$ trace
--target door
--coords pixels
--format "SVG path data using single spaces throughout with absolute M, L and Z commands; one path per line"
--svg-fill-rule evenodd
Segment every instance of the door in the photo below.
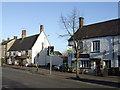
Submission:
M 100 60 L 96 60 L 96 73 L 98 76 L 101 72 L 100 67 Z
M 118 67 L 120 67 L 120 56 L 118 56 Z

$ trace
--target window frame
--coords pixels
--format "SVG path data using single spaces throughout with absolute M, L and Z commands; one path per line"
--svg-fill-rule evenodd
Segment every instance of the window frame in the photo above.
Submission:
M 100 40 L 95 40 L 97 41 L 92 41 L 92 52 L 100 52 Z
M 81 60 L 81 65 L 82 67 L 80 68 L 91 68 L 91 63 L 90 65 L 91 61 L 87 60 Z
M 26 55 L 30 55 L 29 54 L 28 50 L 25 51 Z

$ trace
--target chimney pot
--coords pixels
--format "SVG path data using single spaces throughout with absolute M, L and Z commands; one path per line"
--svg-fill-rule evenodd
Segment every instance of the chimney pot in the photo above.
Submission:
M 22 30 L 22 38 L 23 40 L 26 36 L 26 30 Z
M 10 40 L 9 36 L 7 39 L 8 40 Z
M 17 40 L 17 36 L 14 36 L 14 40 Z
M 40 34 L 43 30 L 44 32 L 44 25 L 40 25 Z
M 82 28 L 84 24 L 84 19 L 85 18 L 81 17 L 79 19 L 79 28 Z
M 3 42 L 7 40 L 2 39 L 2 43 Z

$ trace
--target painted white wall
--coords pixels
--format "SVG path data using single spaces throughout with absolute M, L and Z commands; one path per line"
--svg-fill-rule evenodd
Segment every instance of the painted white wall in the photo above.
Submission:
M 83 39 L 83 43 L 84 47 L 83 45 L 83 51 L 85 48 L 85 52 L 84 50 L 83 54 L 90 54 L 90 58 L 103 58 L 105 60 L 111 60 L 111 67 L 118 67 L 118 55 L 120 55 L 120 35 L 116 36 L 111 36 L 101 37 L 95 38 Z M 93 46 L 92 42 L 97 40 L 100 40 L 100 52 L 98 53 L 94 53 L 93 50 Z M 72 42 L 73 41 L 71 41 L 67 43 L 69 43 L 71 46 Z M 68 55 L 68 61 L 70 61 L 70 57 Z M 106 53 L 104 56 L 103 53 L 105 50 L 106 52 Z
M 34 64 L 38 62 L 39 65 L 48 65 L 46 64 L 50 63 L 50 58 L 47 54 L 47 49 L 49 45 L 50 47 L 50 44 L 43 30 L 38 37 L 33 47 L 32 48 L 32 63 L 34 63 Z M 55 54 L 52 58 L 52 64 L 55 65 L 62 64 L 63 63 L 63 59 L 56 55 Z M 42 45 L 43 42 L 43 46 Z M 41 48 L 43 47 L 43 49 Z
M 118 42 L 120 38 L 120 36 L 106 36 L 108 37 L 104 37 L 94 38 L 86 39 L 82 42 L 86 42 L 84 41 L 91 43 L 91 50 L 88 50 L 88 53 L 90 53 L 90 58 L 103 58 L 105 60 L 111 60 L 111 67 L 118 67 L 118 44 L 119 46 Z M 100 53 L 92 53 L 92 46 L 93 48 L 92 42 L 97 40 L 100 40 Z M 105 49 L 106 53 L 104 56 L 103 53 Z
M 32 63 L 34 63 L 34 59 L 36 58 L 37 60 L 37 54 L 39 54 L 42 50 L 42 43 L 44 43 L 44 48 L 48 48 L 46 47 L 50 46 L 50 44 L 47 39 L 46 34 L 45 36 L 44 31 L 42 31 L 38 37 L 33 47 L 32 48 Z M 42 58 L 46 56 L 41 56 Z M 42 61 L 41 63 L 43 63 Z M 43 55 L 44 55 L 44 54 L 43 53 Z
M 112 56 L 111 53 L 112 55 L 112 48 L 111 41 L 111 37 L 110 36 L 108 37 L 102 37 L 96 38 L 84 39 L 83 41 L 83 45 L 88 45 L 87 46 L 87 51 L 82 52 L 85 53 L 89 53 L 90 54 L 90 58 L 102 58 L 103 57 L 103 53 L 105 49 L 107 53 L 104 57 L 104 59 L 106 59 L 111 60 Z M 94 53 L 93 50 L 93 43 L 91 42 L 95 41 L 99 40 L 100 40 L 100 53 Z M 85 50 L 86 48 L 86 46 L 82 46 L 84 47 Z M 86 43 L 87 43 L 88 44 L 86 44 Z
M 120 55 L 120 53 L 119 53 L 120 51 L 119 50 L 120 49 L 120 36 L 115 36 L 113 37 L 114 46 L 113 47 L 114 48 L 113 51 L 114 51 L 114 57 L 113 57 L 114 62 L 113 63 L 115 64 L 113 65 L 114 67 L 120 67 L 118 66 L 118 55 Z M 115 65 L 115 66 L 114 66 Z
M 46 65 L 50 62 L 50 58 L 51 57 L 47 56 L 47 49 L 49 45 L 50 47 L 50 44 L 43 30 L 38 37 L 36 41 L 31 50 L 28 50 L 28 55 L 30 56 L 29 60 L 27 59 L 28 64 L 31 63 L 35 64 L 34 63 L 34 58 L 36 62 L 37 60 L 38 62 L 38 64 L 41 65 Z M 62 64 L 63 63 L 63 59 L 56 55 L 55 55 L 52 57 L 53 61 L 52 59 L 52 64 L 55 65 Z M 11 52 L 12 56 L 16 56 L 12 54 L 15 52 L 17 56 L 18 54 L 22 55 L 26 55 L 26 51 L 24 50 L 22 51 L 13 51 L 7 52 L 8 56 Z M 39 57 L 37 56 L 39 53 Z
M 8 60 L 7 58 L 7 64 L 12 64 L 12 61 L 10 57 Z

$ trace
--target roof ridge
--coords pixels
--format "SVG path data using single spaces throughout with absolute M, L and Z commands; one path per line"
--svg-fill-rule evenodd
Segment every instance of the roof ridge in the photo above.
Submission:
M 98 37 L 111 36 L 116 35 L 120 35 L 120 31 L 118 31 L 118 27 L 120 27 L 117 23 L 119 22 L 120 18 L 116 18 L 118 19 L 114 19 L 107 21 L 96 23 L 85 26 L 84 26 L 81 28 L 80 28 L 76 31 L 74 35 L 76 39 L 79 38 L 89 38 Z M 74 36 L 70 37 L 68 41 L 72 40 L 72 37 Z M 108 30 L 110 31 L 107 31 Z M 89 37 L 86 37 L 87 36 Z
M 14 44 L 10 47 L 9 51 L 13 51 L 26 50 L 30 50 L 36 41 L 39 36 L 39 34 L 35 34 L 35 35 L 30 36 L 23 38 L 25 39 L 20 38 L 16 40 L 15 40 Z
M 39 35 L 40 34 L 36 34 L 34 35 L 28 36 L 23 39 L 28 38 Z M 23 38 L 20 38 L 16 40 L 22 39 Z
M 100 24 L 101 24 L 113 21 L 120 20 L 120 18 L 116 18 L 118 19 L 114 19 L 106 21 L 99 22 L 87 25 L 84 25 L 83 28 L 89 26 Z M 81 27 L 81 29 L 82 29 L 82 28 Z

